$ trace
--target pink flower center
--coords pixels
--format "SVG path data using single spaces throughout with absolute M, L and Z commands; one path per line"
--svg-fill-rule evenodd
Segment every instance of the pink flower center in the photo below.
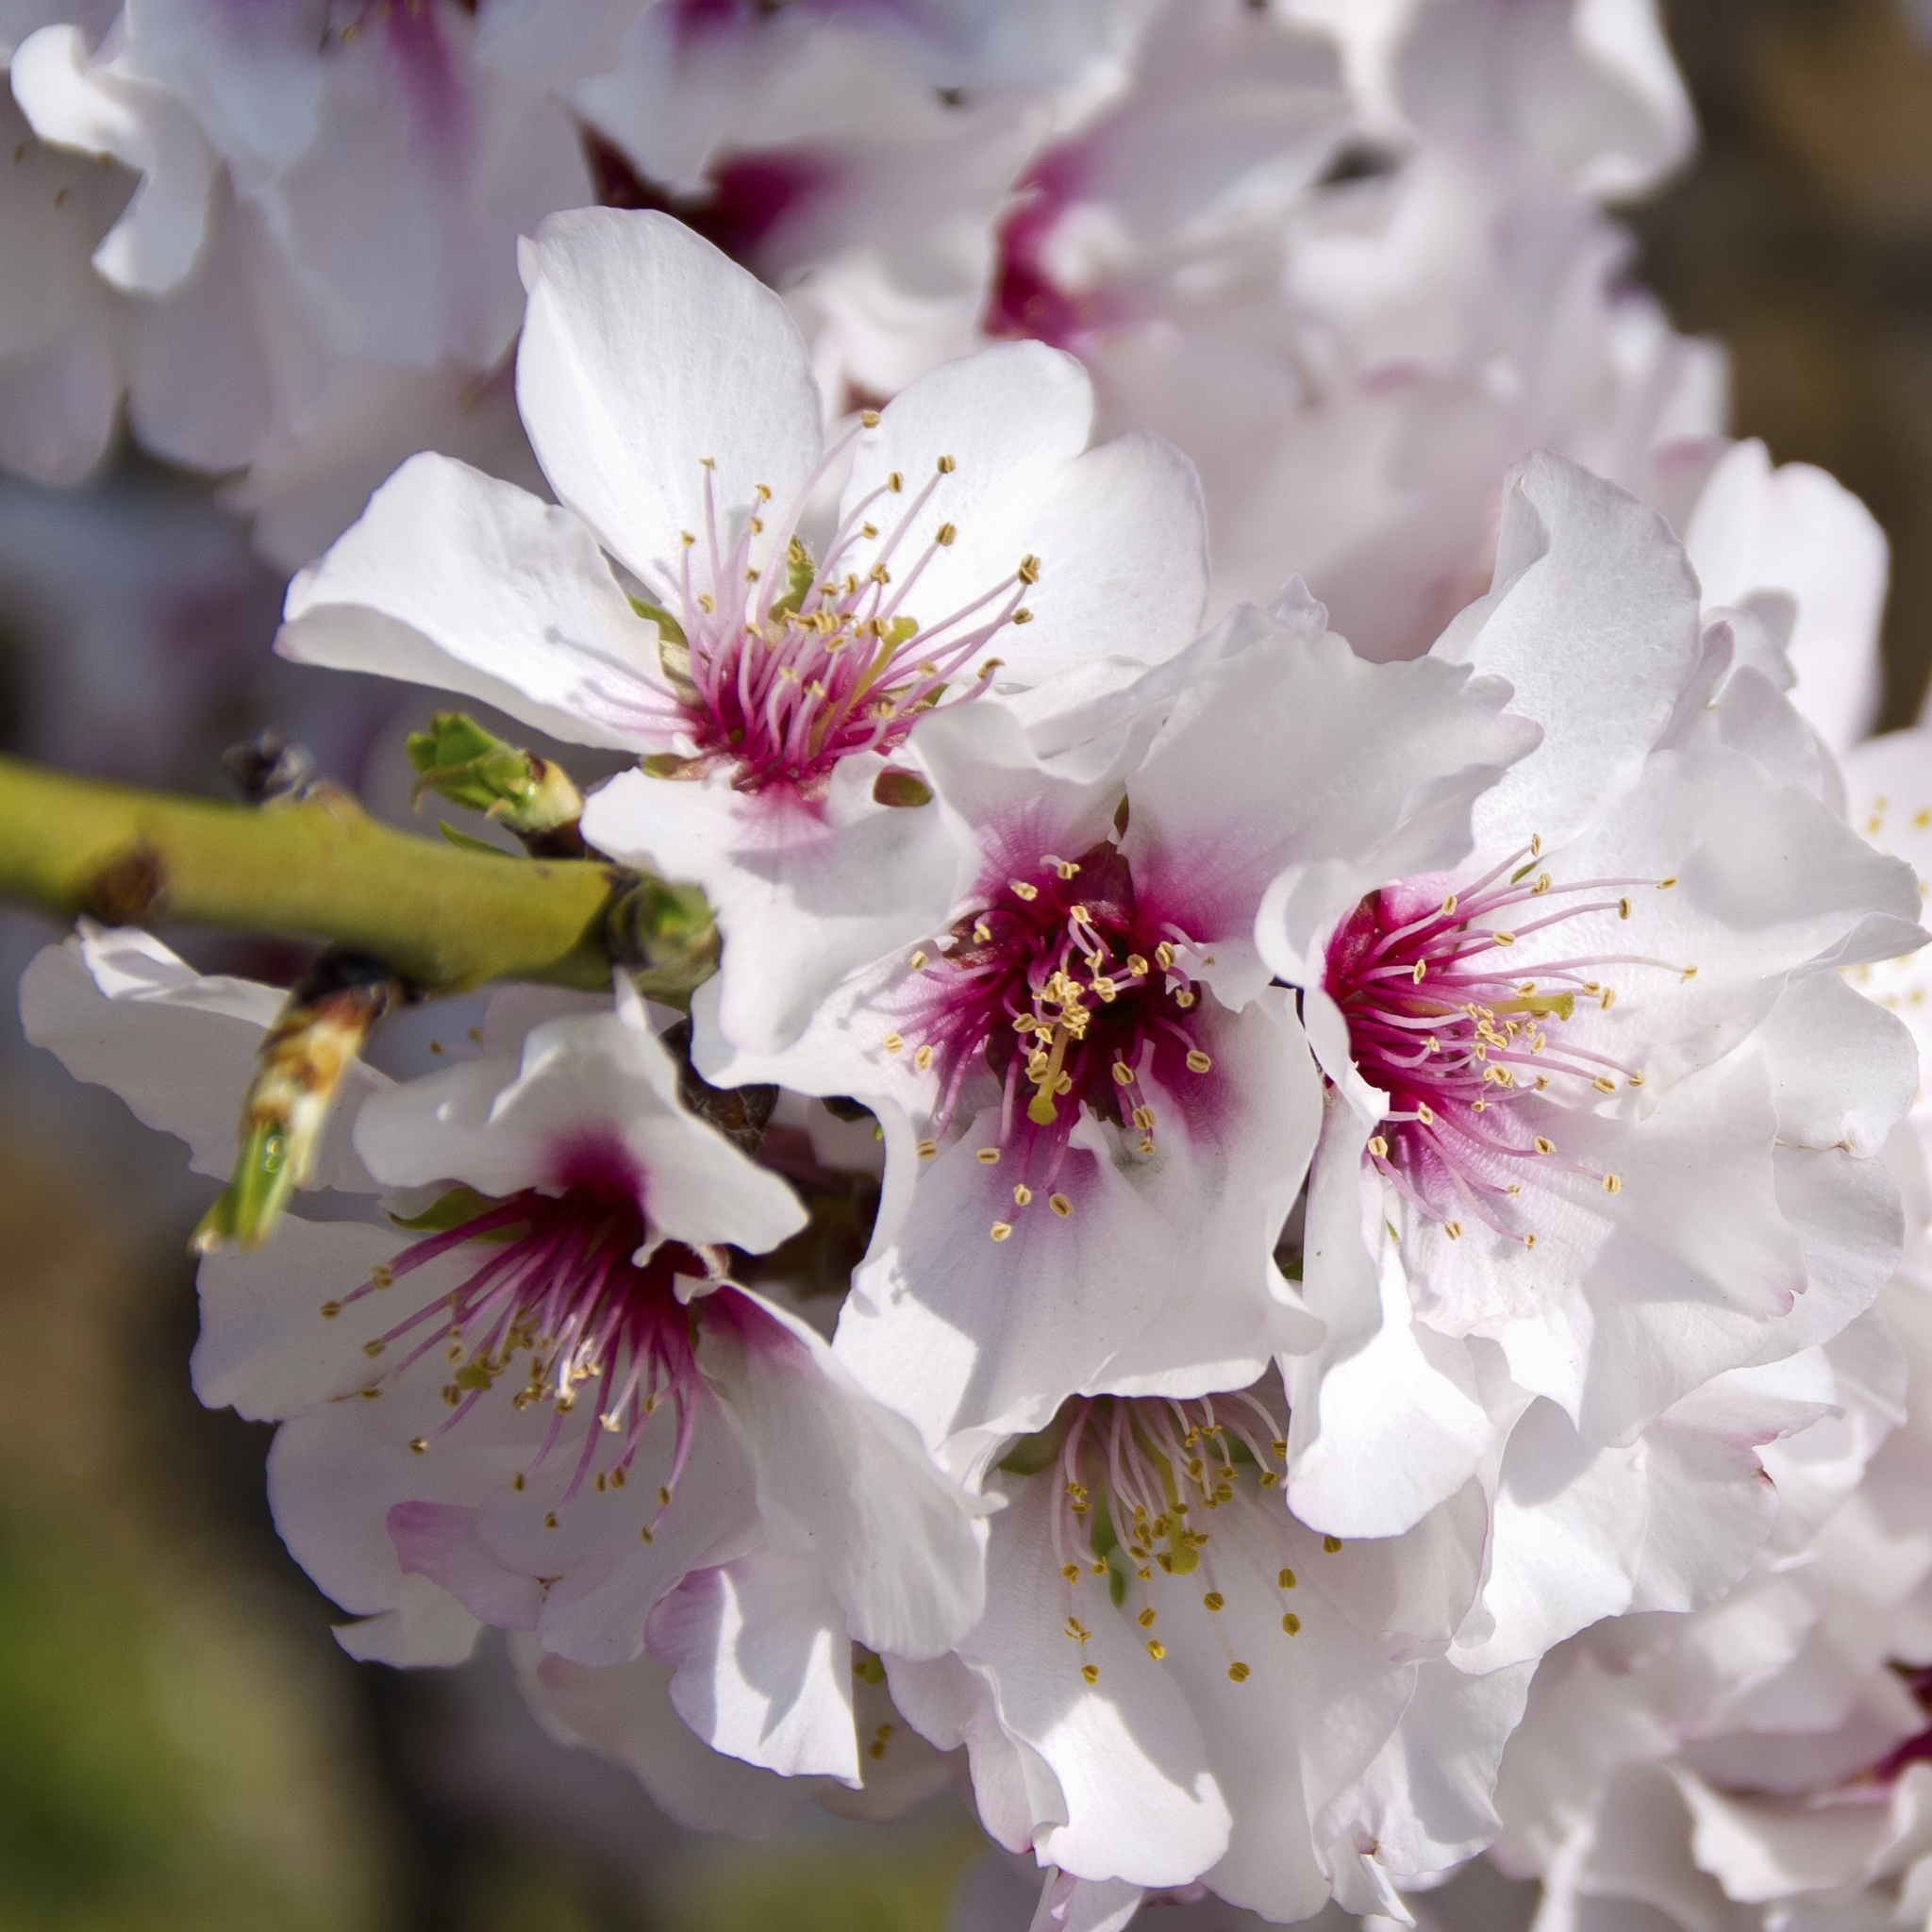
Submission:
M 1534 936 L 1589 914 L 1632 915 L 1631 889 L 1673 887 L 1676 880 L 1596 879 L 1560 885 L 1536 867 L 1540 844 L 1534 841 L 1463 891 L 1441 893 L 1439 881 L 1413 881 L 1369 894 L 1339 926 L 1327 948 L 1325 988 L 1347 1020 L 1352 1058 L 1366 1082 L 1389 1095 L 1388 1114 L 1368 1144 L 1368 1160 L 1422 1211 L 1457 1238 L 1463 1212 L 1533 1247 L 1537 1237 L 1514 1224 L 1525 1165 L 1586 1177 L 1612 1194 L 1622 1190 L 1620 1176 L 1562 1159 L 1553 1141 L 1523 1117 L 1523 1103 L 1560 1083 L 1609 1095 L 1622 1082 L 1641 1087 L 1643 1074 L 1564 1037 L 1580 998 L 1609 1009 L 1616 991 L 1596 975 L 1611 965 L 1637 965 L 1695 974 L 1645 956 L 1622 954 L 1528 960 L 1519 949 Z
M 1130 867 L 1116 846 L 1102 842 L 1072 861 L 1048 855 L 1028 876 L 1009 879 L 988 893 L 989 904 L 955 924 L 951 939 L 918 984 L 908 1025 L 918 1038 L 914 1061 L 923 1070 L 938 1065 L 941 1094 L 937 1131 L 949 1125 L 968 1074 L 983 1067 L 1000 1082 L 1004 1095 L 998 1145 L 979 1150 L 986 1165 L 1017 1155 L 1016 1208 L 1054 1186 L 1080 1109 L 1138 1131 L 1141 1151 L 1153 1153 L 1157 1113 L 1146 1082 L 1155 1072 L 1169 1091 L 1207 1075 L 1212 1063 L 1197 1040 L 1200 991 L 1186 964 L 1198 956 L 1186 932 L 1138 903 Z M 1049 1204 L 1062 1218 L 1073 1210 L 1065 1196 L 1054 1193 Z M 904 1051 L 906 1040 L 894 1033 L 887 1049 Z M 993 1239 L 1006 1239 L 1011 1224 L 999 1222 Z
M 821 797 L 838 760 L 858 752 L 891 753 L 925 710 L 987 690 L 1001 660 L 970 664 L 1000 629 L 1031 621 L 1023 600 L 1041 570 L 1038 558 L 1023 557 L 1012 573 L 938 622 L 924 621 L 908 607 L 933 560 L 955 543 L 957 526 L 924 515 L 941 478 L 958 469 L 953 458 L 941 458 L 923 487 L 910 491 L 897 472 L 852 507 L 816 564 L 795 533 L 816 475 L 783 519 L 768 554 L 781 564 L 757 567 L 771 493 L 764 486 L 735 544 L 722 541 L 707 465 L 705 531 L 685 534 L 678 614 L 655 612 L 663 639 L 659 660 L 677 699 L 676 726 L 698 747 L 695 758 L 647 758 L 645 767 L 660 775 L 690 775 L 728 768 L 741 791 L 789 783 L 808 797 Z M 819 475 L 860 431 L 856 430 L 825 455 Z M 860 569 L 859 546 L 876 544 Z M 877 414 L 867 411 L 861 428 L 876 426 Z
M 507 1375 L 516 1384 L 508 1402 L 518 1412 L 548 1405 L 553 1411 L 540 1449 L 514 1482 L 517 1489 L 544 1463 L 579 1401 L 593 1393 L 599 1426 L 588 1430 L 564 1503 L 574 1499 L 607 1443 L 610 1452 L 595 1486 L 623 1488 L 647 1422 L 667 1395 L 675 1406 L 676 1436 L 672 1470 L 659 1494 L 660 1512 L 668 1507 L 690 1453 L 698 1377 L 692 1337 L 697 1312 L 676 1299 L 676 1278 L 712 1279 L 718 1267 L 681 1243 L 663 1241 L 640 1263 L 648 1227 L 625 1160 L 594 1148 L 575 1150 L 560 1165 L 558 1193 L 529 1188 L 498 1202 L 459 1190 L 431 1210 L 462 1217 L 419 1241 L 341 1302 L 323 1305 L 325 1319 L 442 1256 L 474 1244 L 481 1259 L 456 1290 L 421 1308 L 363 1346 L 372 1360 L 406 1341 L 410 1351 L 364 1393 L 377 1392 L 441 1348 L 452 1369 L 441 1393 L 451 1413 L 434 1435 L 409 1443 L 419 1455 L 462 1422 Z
M 1042 1434 L 1023 1441 L 1000 1465 L 1008 1474 L 1041 1476 L 1055 1485 L 1050 1532 L 1070 1607 L 1063 1633 L 1077 1645 L 1080 1674 L 1090 1686 L 1099 1682 L 1099 1666 L 1086 1660 L 1092 1630 L 1079 1613 L 1108 1614 L 1100 1602 L 1085 1602 L 1087 1578 L 1102 1579 L 1112 1608 L 1131 1616 L 1149 1657 L 1161 1662 L 1174 1632 L 1164 1624 L 1196 1603 L 1208 1612 L 1207 1628 L 1189 1630 L 1190 1641 L 1220 1645 L 1232 1682 L 1246 1682 L 1253 1665 L 1228 1646 L 1220 1614 L 1226 1607 L 1207 1520 L 1223 1511 L 1246 1512 L 1248 1535 L 1227 1557 L 1241 1588 L 1250 1589 L 1254 1547 L 1278 1543 L 1287 1557 L 1290 1521 L 1278 1498 L 1263 1498 L 1283 1482 L 1284 1427 L 1256 1390 L 1192 1399 L 1076 1397 Z M 1292 1638 L 1302 1629 L 1294 1568 L 1276 1558 L 1260 1580 L 1278 1596 L 1281 1634 Z

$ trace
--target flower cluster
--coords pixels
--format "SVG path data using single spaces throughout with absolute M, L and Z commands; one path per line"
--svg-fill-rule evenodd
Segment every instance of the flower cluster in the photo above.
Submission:
M 621 958 L 604 993 L 508 986 L 436 1070 L 396 1080 L 358 1060 L 311 1093 L 303 1149 L 263 1143 L 293 1207 L 262 1246 L 204 1241 L 196 1392 L 279 1426 L 268 1475 L 276 1524 L 363 1659 L 451 1664 L 500 1628 L 548 1728 L 626 1764 L 680 1822 L 757 1832 L 808 1799 L 882 1820 L 955 1782 L 993 1841 L 1042 1869 L 1041 1925 L 1121 1926 L 1146 1898 L 1216 1896 L 1281 1923 L 1341 1907 L 1390 1918 L 1480 1852 L 1544 1879 L 1550 1928 L 1634 1899 L 1685 1926 L 1918 1924 L 1932 1897 L 1923 1391 L 1904 1379 L 1932 1346 L 1914 950 L 1932 845 L 1932 755 L 1915 736 L 1869 745 L 1883 540 L 1831 479 L 1720 437 L 1713 359 L 1618 281 L 1624 244 L 1597 201 L 1653 184 L 1686 153 L 1690 115 L 1646 0 L 932 5 L 497 0 L 255 11 L 227 0 L 130 0 L 114 18 L 24 18 L 11 53 L 17 252 L 45 301 L 0 308 L 0 459 L 47 478 L 86 473 L 121 410 L 151 451 L 223 473 L 267 552 L 294 562 L 277 652 L 454 695 L 621 768 L 588 791 L 449 713 L 410 747 L 421 778 L 549 853 L 701 891 L 722 950 L 680 1015 Z M 85 924 L 23 982 L 26 1033 L 224 1174 L 277 993 L 196 971 L 138 927 Z M 864 1200 L 850 1265 L 827 1265 L 824 1213 Z

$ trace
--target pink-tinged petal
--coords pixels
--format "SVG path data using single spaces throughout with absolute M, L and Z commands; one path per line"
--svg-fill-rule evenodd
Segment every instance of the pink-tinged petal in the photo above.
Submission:
M 532 1639 L 511 1639 L 511 1649 L 525 1696 L 545 1730 L 564 1743 L 586 1746 L 629 1770 L 666 1816 L 691 1831 L 726 1831 L 746 1839 L 761 1839 L 779 1829 L 798 1808 L 827 1789 L 819 1779 L 786 1777 L 710 1749 L 676 1713 L 668 1695 L 673 1668 L 647 1655 L 625 1664 L 591 1670 L 545 1652 Z
M 404 1571 L 432 1579 L 482 1623 L 505 1629 L 535 1630 L 543 1603 L 545 1590 L 536 1577 L 508 1569 L 497 1562 L 477 1533 L 475 1508 L 444 1504 L 408 1502 L 392 1506 L 387 1515 L 388 1529 Z
M 874 803 L 872 789 L 886 760 L 861 754 L 840 761 L 824 800 L 809 804 L 786 785 L 749 794 L 734 788 L 727 774 L 684 782 L 625 773 L 591 795 L 585 811 L 585 834 L 602 852 L 703 888 L 725 939 L 715 1010 L 720 1045 L 761 1055 L 790 1047 L 841 977 L 896 947 L 916 941 L 944 920 L 958 890 L 964 857 L 939 811 L 931 807 L 891 808 Z
M 1515 691 L 1514 708 L 1542 726 L 1543 741 L 1477 803 L 1474 815 L 1477 849 L 1507 853 L 1538 835 L 1554 847 L 1598 821 L 1630 791 L 1700 658 L 1700 608 L 1696 579 L 1667 525 L 1656 512 L 1563 458 L 1538 453 L 1518 465 L 1506 491 L 1493 591 L 1457 616 L 1430 656 L 1507 680 Z
M 1265 890 L 1283 869 L 1298 863 L 1350 861 L 1358 871 L 1347 903 L 1381 880 L 1454 864 L 1469 852 L 1472 802 L 1535 742 L 1533 727 L 1503 711 L 1507 687 L 1436 661 L 1372 666 L 1357 658 L 1341 639 L 1273 624 L 1272 629 L 1208 673 L 1182 697 L 1128 787 L 1133 807 L 1123 844 L 1138 874 L 1160 875 L 1177 919 L 1191 932 L 1210 940 L 1249 940 Z
M 518 399 L 529 438 L 558 497 L 586 520 L 606 548 L 664 594 L 680 582 L 684 531 L 699 539 L 698 558 L 707 557 L 706 482 L 710 481 L 722 549 L 735 542 L 762 484 L 781 506 L 795 500 L 820 455 L 820 404 L 804 341 L 780 298 L 681 224 L 658 213 L 581 208 L 547 217 L 520 257 L 528 300 L 518 366 Z
M 675 708 L 657 671 L 657 627 L 633 612 L 590 531 L 576 515 L 448 458 L 427 452 L 411 458 L 376 491 L 360 520 L 291 586 L 275 649 L 295 661 L 373 673 L 477 698 L 566 741 L 636 750 L 668 743 L 676 721 Z
M 742 1291 L 724 1290 L 707 1304 L 701 1318 L 699 1361 L 755 1460 L 761 1531 L 774 1550 L 814 1557 L 854 1638 L 874 1650 L 917 1659 L 939 1655 L 976 1621 L 984 1603 L 983 1535 L 976 1523 L 991 1506 L 968 1495 L 933 1466 L 911 1424 L 866 1393 L 815 1331 Z
M 1145 1896 L 1144 1889 L 1117 1880 L 1078 1879 L 1066 1873 L 1052 1870 L 1047 1875 L 1029 1932 L 1122 1932 L 1137 1914 Z
M 1174 1231 L 1114 1163 L 1108 1140 L 1088 1118 L 1075 1126 L 1054 1188 L 1070 1205 L 1065 1218 L 1050 1211 L 1043 1197 L 1016 1212 L 1010 1175 L 979 1160 L 979 1149 L 999 1143 L 997 1110 L 982 1116 L 922 1172 L 908 1215 L 891 1244 L 860 1268 L 841 1321 L 835 1348 L 863 1386 L 916 1423 L 930 1445 L 969 1427 L 1022 1432 L 1044 1425 L 1065 1391 L 1083 1387 L 1147 1324 L 1169 1291 L 1181 1259 Z M 1012 1230 L 995 1241 L 995 1225 Z
M 790 1775 L 824 1774 L 855 1789 L 861 1781 L 852 1710 L 852 1669 L 842 1613 L 814 1559 L 761 1549 L 727 1566 L 693 1572 L 653 1609 L 648 1629 L 651 1656 L 674 1666 L 670 1702 L 696 1735 L 724 1754 Z

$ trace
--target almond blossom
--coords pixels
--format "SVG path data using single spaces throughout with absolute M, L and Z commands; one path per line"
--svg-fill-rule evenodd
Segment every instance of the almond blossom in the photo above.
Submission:
M 932 1656 L 972 1623 L 984 1599 L 976 1507 L 927 1461 L 911 1428 L 861 1392 L 812 1329 L 729 1280 L 727 1246 L 758 1253 L 795 1231 L 805 1217 L 789 1187 L 682 1108 L 675 1067 L 632 993 L 621 991 L 613 1012 L 572 995 L 506 993 L 492 1006 L 478 1056 L 427 1077 L 339 1100 L 321 1165 L 367 1193 L 387 1187 L 388 1221 L 289 1219 L 265 1251 L 215 1253 L 204 1264 L 195 1386 L 205 1401 L 281 1424 L 270 1462 L 270 1496 L 283 1539 L 321 1587 L 357 1619 L 338 1633 L 352 1655 L 405 1664 L 460 1660 L 485 1624 L 529 1633 L 542 1654 L 591 1668 L 657 1658 L 671 1706 L 712 1747 L 756 1765 L 861 1784 L 849 1641 Z M 238 1106 L 233 1058 L 252 1053 L 266 989 L 197 979 L 143 933 L 93 931 L 41 956 L 22 989 L 26 1030 L 83 1074 L 122 1086 L 143 1117 L 200 1141 L 202 1114 Z
M 1298 1512 L 1340 1533 L 1394 1534 L 1467 1478 L 1495 1438 L 1489 1366 L 1562 1410 L 1586 1446 L 1626 1444 L 1667 1407 L 1723 1373 L 1792 1356 L 1835 1335 L 1876 1295 L 1898 1254 L 1897 1196 L 1875 1156 L 1911 1093 L 1912 1059 L 1902 1033 L 1845 987 L 1835 970 L 1916 946 L 1918 895 L 1908 871 L 1872 853 L 1824 803 L 1815 744 L 1770 679 L 1740 661 L 1737 626 L 1700 627 L 1697 585 L 1655 515 L 1565 463 L 1539 457 L 1519 471 L 1506 514 L 1495 591 L 1453 624 L 1431 656 L 1508 678 L 1543 741 L 1476 803 L 1474 856 L 1462 867 L 1403 876 L 1303 866 L 1276 882 L 1258 927 L 1264 956 L 1303 991 L 1310 1041 L 1333 1087 L 1310 1183 L 1306 1299 L 1329 1325 L 1323 1350 L 1284 1365 L 1292 1407 L 1291 1496 Z
M 640 752 L 646 767 L 593 799 L 585 832 L 601 849 L 706 888 L 725 936 L 722 1019 L 731 1036 L 766 1049 L 785 1043 L 845 966 L 921 929 L 950 899 L 956 861 L 918 774 L 893 761 L 919 717 L 1011 689 L 1027 692 L 1041 732 L 1191 642 L 1203 593 L 1200 508 L 1186 461 L 1150 437 L 1130 437 L 1088 452 L 1091 392 L 1076 363 L 1036 345 L 1011 345 L 943 368 L 824 445 L 819 397 L 797 330 L 777 298 L 679 225 L 659 214 L 585 210 L 548 221 L 523 255 L 530 297 L 518 366 L 519 404 L 560 508 L 435 455 L 414 458 L 376 495 L 362 521 L 291 589 L 279 650 L 297 660 L 373 671 L 463 691 L 565 740 Z M 845 473 L 836 512 L 818 513 Z
M 795 1046 L 774 1056 L 730 1052 L 709 985 L 694 1000 L 700 1066 L 715 1081 L 775 1080 L 801 1092 L 854 1095 L 879 1115 L 889 1158 L 880 1225 L 841 1321 L 837 1349 L 874 1391 L 915 1419 L 933 1445 L 962 1432 L 1037 1429 L 1075 1391 L 1187 1395 L 1252 1382 L 1276 1349 L 1309 1346 L 1314 1331 L 1273 1257 L 1319 1127 L 1319 1084 L 1291 1002 L 1267 980 L 1251 935 L 1268 882 L 1299 854 L 1439 866 L 1465 848 L 1470 801 L 1530 740 L 1519 722 L 1498 716 L 1506 688 L 1442 664 L 1374 668 L 1356 658 L 1307 597 L 1230 620 L 1181 695 L 1152 702 L 1099 770 L 1056 769 L 1004 710 L 962 706 L 919 724 L 912 747 L 974 862 L 953 902 L 913 944 L 874 959 L 834 988 Z

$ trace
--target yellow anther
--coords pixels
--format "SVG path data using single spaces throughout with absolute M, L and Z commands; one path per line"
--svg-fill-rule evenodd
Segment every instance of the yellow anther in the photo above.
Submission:
M 996 1242 L 1003 1241 L 1009 1238 L 1013 1230 L 1011 1224 L 1003 1221 L 999 1221 L 992 1224 L 991 1230 L 991 1238 Z
M 1451 1220 L 1444 1224 L 1444 1232 L 1450 1240 L 1459 1240 L 1464 1230 L 1459 1221 Z
M 1324 1535 L 1323 1541 L 1324 1552 L 1330 1554 L 1339 1553 L 1343 1546 L 1341 1539 L 1332 1535 Z
M 1620 1193 L 1622 1187 L 1621 1177 L 1613 1173 L 1605 1174 L 1602 1184 L 1605 1191 L 1610 1194 Z
M 923 1044 L 915 1051 L 914 1061 L 916 1069 L 922 1073 L 929 1070 L 934 1060 L 934 1050 L 930 1044 Z
M 1148 1639 L 1145 1647 L 1150 1657 L 1158 1661 L 1163 1659 L 1166 1654 L 1164 1646 L 1158 1639 Z
M 955 458 L 949 455 L 941 455 L 937 461 L 936 468 L 939 474 L 943 475 L 952 474 L 957 467 Z
M 641 1527 L 641 1541 L 646 1544 L 651 1544 L 655 1541 L 653 1529 L 648 1524 Z
M 1499 946 L 1512 946 L 1516 941 L 1516 937 L 1513 933 L 1498 929 L 1491 932 L 1490 936 L 1494 943 Z
M 1083 1679 L 1090 1687 L 1097 1683 L 1100 1673 L 1097 1666 L 1091 1664 L 1088 1664 L 1082 1667 L 1080 1674 Z
M 1533 1250 L 1537 1245 L 1538 1238 L 1533 1232 L 1523 1236 L 1523 1242 L 1526 1249 Z
M 1133 1071 L 1124 1061 L 1115 1060 L 1111 1067 L 1112 1076 L 1117 1084 L 1124 1088 L 1134 1085 L 1135 1075 Z M 325 1305 L 332 1310 L 334 1305 Z
M 1041 574 L 1041 560 L 1037 556 L 1027 555 L 1022 558 L 1016 574 L 1021 582 L 1030 587 L 1039 581 Z
M 1164 941 L 1157 945 L 1155 957 L 1157 962 L 1163 972 L 1172 968 L 1175 957 L 1174 947 Z
M 1369 1153 L 1375 1158 L 1387 1158 L 1390 1149 L 1390 1144 L 1386 1138 L 1380 1135 L 1374 1135 L 1370 1138 L 1367 1144 Z
M 1014 610 L 1009 621 L 1016 625 L 1030 623 L 1034 617 L 1034 613 L 1028 608 L 1022 607 Z M 996 668 L 1002 660 L 990 659 L 989 663 Z
M 1661 891 L 1674 888 L 1678 882 L 1675 875 L 1672 875 L 1657 881 L 1657 889 Z
M 1600 1007 L 1602 1010 L 1608 1010 L 1613 1004 L 1617 996 L 1614 989 L 1606 985 L 1599 995 Z
M 361 1352 L 372 1360 L 384 1353 L 385 1343 L 381 1340 L 372 1340 L 362 1345 Z
M 1457 896 L 1453 892 L 1445 896 L 1441 908 L 1441 915 L 1453 915 L 1457 908 Z
M 938 1144 L 936 1141 L 929 1139 L 919 1141 L 917 1151 L 919 1159 L 925 1161 L 935 1158 L 938 1152 Z
M 1551 1155 L 1556 1151 L 1554 1142 L 1546 1137 L 1537 1136 L 1533 1142 L 1534 1149 L 1540 1155 Z
M 991 1166 L 996 1163 L 1000 1158 L 999 1149 L 995 1147 L 983 1147 L 977 1150 L 976 1158 L 980 1164 Z
M 513 1491 L 521 1493 L 525 1486 L 525 1478 L 522 1471 L 512 1474 L 511 1485 Z
M 427 1439 L 419 1436 L 409 1440 L 408 1446 L 412 1454 L 421 1455 L 426 1452 L 427 1445 Z
M 880 420 L 879 411 L 868 408 L 862 411 L 860 419 L 863 426 L 867 428 L 874 428 L 878 426 Z
M 1622 896 L 1618 903 L 1618 907 L 1620 919 L 1626 920 L 1631 916 L 1631 900 L 1626 896 Z
M 904 1046 L 903 1037 L 895 1031 L 886 1035 L 881 1042 L 884 1050 L 889 1055 L 895 1055 L 902 1051 Z
M 1426 974 L 1426 961 L 1418 959 L 1412 970 L 1412 982 L 1420 984 Z
M 370 1272 L 370 1286 L 379 1291 L 386 1291 L 392 1285 L 394 1278 L 393 1270 L 387 1264 L 376 1264 Z
M 1155 1123 L 1155 1111 L 1151 1107 L 1142 1106 L 1136 1108 L 1132 1116 L 1133 1124 L 1144 1132 L 1151 1130 Z
M 927 955 L 922 950 L 915 950 L 909 957 L 908 962 L 909 968 L 914 971 L 922 971 L 927 962 Z
M 887 487 L 889 491 L 894 493 L 902 492 L 904 486 L 903 473 L 896 471 L 889 474 L 887 480 Z
M 1057 1217 L 1064 1219 L 1070 1217 L 1073 1211 L 1073 1204 L 1068 1196 L 1060 1192 L 1056 1192 L 1049 1197 L 1049 1205 Z
M 1297 1577 L 1292 1568 L 1283 1568 L 1278 1574 L 1278 1588 L 1285 1590 L 1291 1590 L 1297 1587 Z
M 1176 1005 L 1184 1010 L 1191 1008 L 1195 1003 L 1195 995 L 1191 990 L 1183 989 L 1176 991 L 1174 996 Z
M 1198 1074 L 1204 1074 L 1209 1071 L 1212 1063 L 1208 1055 L 1194 1048 L 1188 1053 L 1186 1062 L 1189 1070 Z
M 1150 1607 L 1141 1612 L 1138 1619 L 1140 1626 L 1143 1628 L 1151 1628 L 1157 1621 L 1157 1612 L 1154 1607 Z
M 341 1302 L 332 1300 L 324 1302 L 320 1307 L 320 1317 L 325 1320 L 333 1320 L 341 1313 Z
M 1244 1683 L 1251 1674 L 1249 1666 L 1245 1662 L 1236 1661 L 1229 1664 L 1227 1674 L 1230 1680 L 1237 1684 Z
M 1552 875 L 1547 873 L 1541 874 L 1532 888 L 1533 894 L 1540 895 L 1547 892 L 1551 890 L 1553 883 Z
M 1599 1075 L 1592 1083 L 1595 1090 L 1607 1094 L 1616 1091 L 1616 1082 L 1607 1075 Z
M 1293 1612 L 1285 1613 L 1281 1621 L 1281 1626 L 1284 1632 L 1291 1636 L 1299 1633 L 1302 1627 L 1300 1618 Z
M 1117 997 L 1117 989 L 1114 981 L 1109 977 L 1103 975 L 1096 975 L 1091 983 L 1091 991 L 1104 1004 L 1112 1002 Z
M 1219 1591 L 1210 1591 L 1203 1598 L 1204 1606 L 1209 1612 L 1218 1612 L 1224 1607 L 1224 1598 Z
M 1425 1125 L 1434 1125 L 1436 1117 L 1432 1109 L 1424 1103 L 1418 1103 L 1416 1116 L 1419 1124 Z
M 1149 970 L 1149 964 L 1146 958 L 1137 953 L 1130 953 L 1127 959 L 1127 966 L 1130 974 L 1137 976 L 1145 976 Z
M 1074 1563 L 1070 1562 L 1062 1566 L 1061 1574 L 1066 1581 L 1070 1584 L 1075 1583 L 1079 1580 L 1081 1574 L 1079 1567 Z
M 1033 1197 L 1032 1191 L 1023 1183 L 1015 1186 L 1013 1192 L 1013 1197 L 1016 1207 L 1023 1208 L 1029 1204 Z
M 1025 902 L 1030 902 L 1038 898 L 1038 887 L 1028 882 L 1016 880 L 1009 883 L 1016 897 Z
M 559 1522 L 557 1512 L 551 1511 L 545 1514 L 543 1521 L 543 1526 L 548 1530 L 556 1530 L 559 1525 Z

